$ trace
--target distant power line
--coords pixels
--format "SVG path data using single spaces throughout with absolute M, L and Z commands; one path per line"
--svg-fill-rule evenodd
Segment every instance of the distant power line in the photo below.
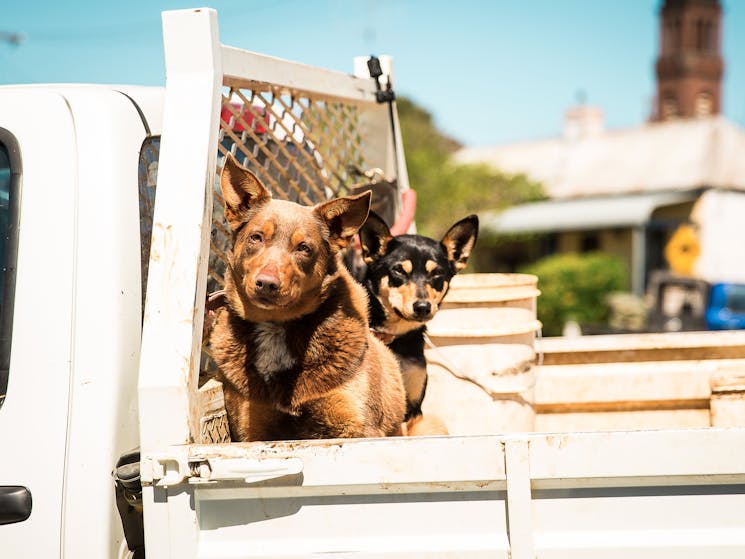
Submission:
M 25 36 L 21 33 L 17 33 L 11 32 L 0 31 L 0 42 L 8 43 L 14 46 L 18 46 L 25 40 Z

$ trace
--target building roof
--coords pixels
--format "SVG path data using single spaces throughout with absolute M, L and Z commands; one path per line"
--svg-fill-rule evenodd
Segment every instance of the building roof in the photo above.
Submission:
M 663 191 L 637 194 L 586 197 L 573 199 L 561 199 L 544 201 L 515 206 L 500 212 L 488 212 L 482 215 L 482 228 L 501 234 L 532 233 L 564 231 L 592 230 L 641 226 L 649 221 L 656 208 L 693 201 L 699 196 L 700 191 Z
M 706 187 L 745 190 L 745 131 L 719 115 L 707 118 L 648 123 L 635 128 L 597 133 L 578 138 L 560 138 L 487 147 L 465 148 L 456 153 L 456 161 L 463 163 L 487 163 L 507 173 L 522 173 L 543 184 L 547 195 L 553 199 L 605 195 L 617 195 L 650 192 L 692 190 Z

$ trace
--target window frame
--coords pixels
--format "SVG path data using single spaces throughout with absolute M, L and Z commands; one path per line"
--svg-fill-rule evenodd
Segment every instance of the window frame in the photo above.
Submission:
M 22 172 L 22 159 L 18 140 L 11 132 L 4 128 L 0 127 L 0 143 L 7 151 L 10 167 L 10 176 L 8 210 L 8 230 L 0 233 L 0 238 L 5 244 L 5 270 L 2 281 L 4 281 L 2 314 L 0 318 L 0 408 L 7 397 L 7 392 L 10 368 L 16 281 L 17 272 L 20 202 L 20 196 Z
M 146 136 L 141 145 L 138 157 L 138 196 L 141 266 L 141 284 L 142 316 L 144 320 L 147 281 L 149 270 L 150 250 L 151 246 L 155 196 L 157 189 L 157 175 L 159 163 L 161 138 L 160 134 Z M 155 163 L 155 173 L 153 184 L 149 184 L 151 170 L 148 165 Z M 148 150 L 155 153 L 156 157 L 151 160 L 147 158 Z M 146 231 L 143 227 L 147 227 Z

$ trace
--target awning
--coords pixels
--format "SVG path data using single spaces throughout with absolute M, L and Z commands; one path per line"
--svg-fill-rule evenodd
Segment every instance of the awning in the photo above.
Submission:
M 603 196 L 553 200 L 538 202 L 512 207 L 498 214 L 484 215 L 482 221 L 484 229 L 500 234 L 533 233 L 579 230 L 591 230 L 640 226 L 648 222 L 655 209 L 666 206 L 693 201 L 700 195 L 700 191 L 686 191 L 682 192 L 659 192 L 611 196 Z

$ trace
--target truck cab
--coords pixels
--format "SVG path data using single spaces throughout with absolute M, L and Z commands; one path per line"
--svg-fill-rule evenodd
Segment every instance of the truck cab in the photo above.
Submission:
M 4 458 L 0 465 L 1 555 L 10 557 L 122 557 L 127 552 L 114 502 L 111 471 L 119 455 L 138 444 L 137 384 L 143 301 L 143 284 L 148 258 L 155 172 L 162 116 L 163 88 L 74 85 L 0 86 L 0 226 L 2 230 L 2 296 L 0 326 L 0 444 Z

